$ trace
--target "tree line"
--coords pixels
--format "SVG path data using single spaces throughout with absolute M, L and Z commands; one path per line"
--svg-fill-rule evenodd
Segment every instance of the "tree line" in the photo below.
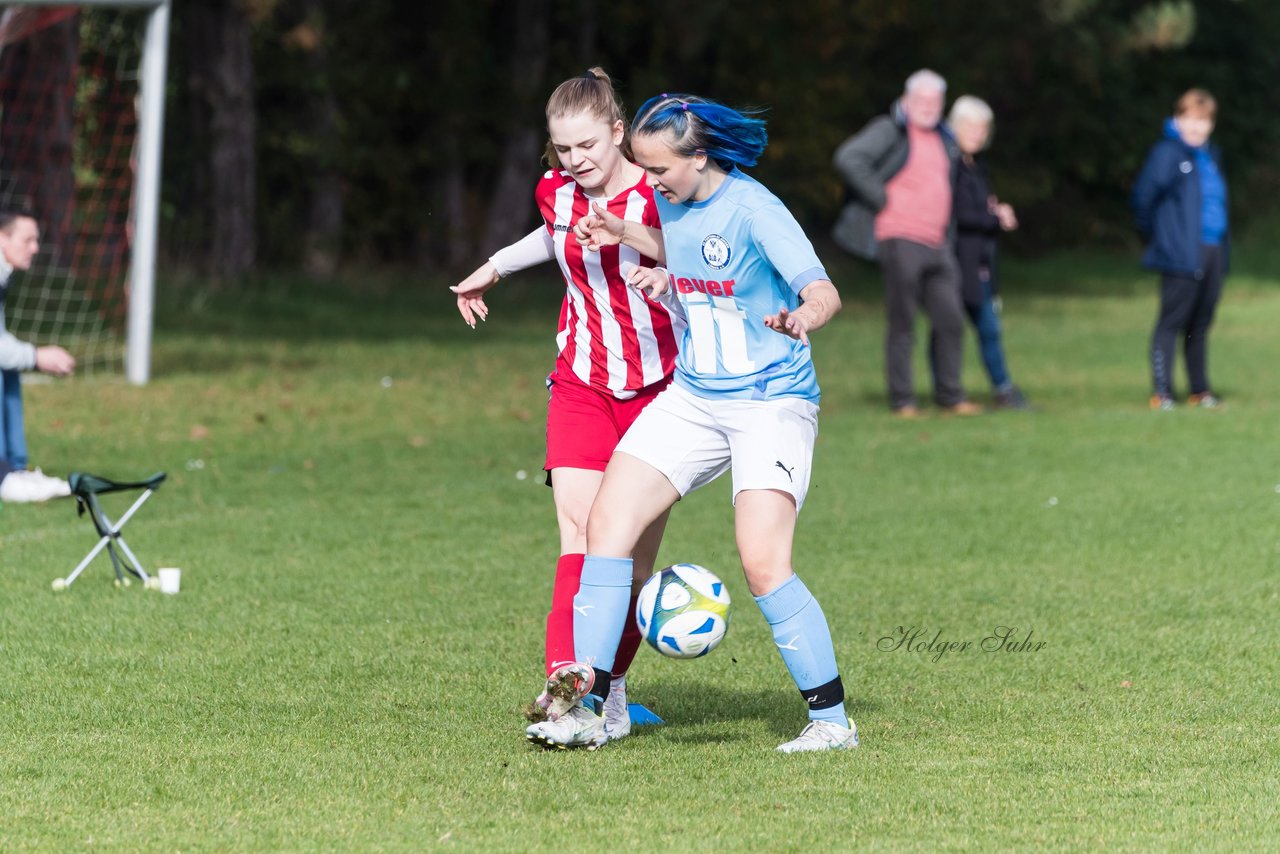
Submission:
M 458 271 L 534 226 L 532 195 L 545 139 L 543 104 L 556 83 L 599 63 L 614 76 L 629 111 L 660 91 L 688 91 L 767 110 L 771 143 L 755 174 L 782 197 L 814 235 L 827 232 L 845 192 L 830 164 L 840 141 L 890 105 L 910 71 L 929 66 L 949 79 L 949 95 L 978 94 L 996 111 L 996 135 L 989 159 L 997 188 L 1031 226 L 1018 239 L 1023 250 L 1130 239 L 1127 188 L 1177 95 L 1194 84 L 1215 92 L 1222 110 L 1215 139 L 1225 148 L 1237 223 L 1268 212 L 1280 175 L 1273 153 L 1280 138 L 1275 82 L 1280 75 L 1280 4 L 1267 0 L 1046 0 L 983 4 L 921 0 L 717 0 L 603 4 L 579 0 L 530 0 L 406 3 L 372 0 L 184 0 L 174 6 L 165 156 L 163 243 L 168 261 L 230 278 L 263 267 L 297 267 L 320 273 L 369 264 Z

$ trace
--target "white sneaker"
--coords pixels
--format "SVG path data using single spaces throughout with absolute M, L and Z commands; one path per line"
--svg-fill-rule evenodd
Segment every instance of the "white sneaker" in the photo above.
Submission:
M 70 489 L 68 483 L 57 478 L 47 477 L 38 471 L 12 471 L 0 483 L 0 501 L 11 503 L 25 503 L 42 502 L 55 498 L 70 496 Z
M 610 690 L 603 707 L 606 733 L 609 740 L 616 740 L 628 736 L 631 730 L 632 723 L 626 693 L 626 676 L 614 676 L 610 685 Z
M 55 497 L 69 497 L 71 493 L 70 487 L 68 481 L 56 477 L 45 475 L 39 467 L 38 467 L 32 471 L 28 472 L 28 475 L 38 478 L 48 485 L 50 489 L 56 492 Z
M 589 665 L 573 663 L 556 668 L 547 678 L 544 690 L 524 711 L 526 719 L 534 723 L 556 720 L 565 714 L 590 691 L 594 683 L 594 671 Z
M 579 701 L 564 714 L 553 720 L 549 720 L 529 725 L 526 730 L 526 736 L 529 741 L 548 747 L 563 749 L 574 747 L 585 747 L 589 750 L 594 750 L 609 741 L 604 718 L 594 713 Z
M 855 747 L 859 744 L 855 725 L 851 720 L 849 729 L 831 722 L 813 719 L 802 731 L 797 738 L 781 745 L 777 748 L 778 752 L 789 753 L 847 749 Z

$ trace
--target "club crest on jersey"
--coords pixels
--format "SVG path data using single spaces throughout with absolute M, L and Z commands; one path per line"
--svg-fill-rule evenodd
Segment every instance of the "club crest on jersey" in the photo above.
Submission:
M 714 269 L 722 269 L 729 264 L 731 257 L 731 247 L 725 238 L 717 234 L 710 234 L 704 238 L 701 244 L 701 254 L 707 265 Z

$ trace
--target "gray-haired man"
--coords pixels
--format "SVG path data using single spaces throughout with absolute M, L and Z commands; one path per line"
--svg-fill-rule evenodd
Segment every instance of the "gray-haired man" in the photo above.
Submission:
M 877 117 L 838 148 L 834 163 L 850 189 L 850 199 L 836 225 L 833 237 L 850 253 L 880 262 L 886 289 L 886 372 L 891 409 L 900 417 L 918 417 L 912 368 L 915 316 L 921 306 L 929 316 L 933 331 L 934 398 L 950 414 L 971 415 L 981 410 L 967 400 L 960 380 L 964 323 L 959 271 L 951 247 L 952 215 L 951 198 L 959 152 L 942 119 L 946 87 L 945 79 L 925 68 L 907 79 L 904 94 L 893 106 L 889 115 Z

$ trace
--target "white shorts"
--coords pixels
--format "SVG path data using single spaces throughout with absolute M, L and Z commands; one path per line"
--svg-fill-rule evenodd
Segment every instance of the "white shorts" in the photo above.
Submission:
M 734 501 L 742 490 L 766 489 L 783 491 L 794 497 L 798 512 L 808 491 L 817 425 L 818 406 L 806 400 L 791 397 L 768 400 L 709 399 L 699 397 L 673 383 L 654 398 L 624 435 L 615 449 L 646 462 L 662 473 L 683 496 L 710 482 L 732 467 Z

